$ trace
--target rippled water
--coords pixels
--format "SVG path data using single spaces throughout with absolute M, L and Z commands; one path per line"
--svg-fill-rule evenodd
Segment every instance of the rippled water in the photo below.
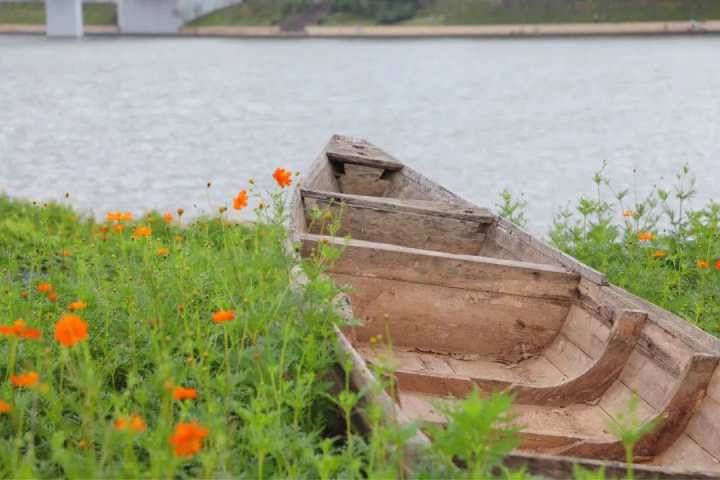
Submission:
M 699 204 L 718 194 L 720 171 L 720 37 L 663 38 L 482 40 L 269 40 L 157 38 L 87 38 L 81 41 L 49 41 L 42 37 L 0 36 L 0 190 L 15 196 L 37 199 L 60 198 L 69 190 L 73 205 L 100 215 L 111 209 L 175 209 L 181 206 L 196 213 L 223 204 L 253 176 L 263 187 L 271 184 L 270 172 L 278 165 L 303 170 L 335 132 L 367 137 L 425 174 L 482 205 L 493 205 L 503 187 L 526 194 L 533 230 L 546 232 L 554 211 L 582 194 L 592 192 L 591 175 L 606 159 L 619 187 L 632 185 L 634 168 L 642 192 L 688 162 L 698 176 Z

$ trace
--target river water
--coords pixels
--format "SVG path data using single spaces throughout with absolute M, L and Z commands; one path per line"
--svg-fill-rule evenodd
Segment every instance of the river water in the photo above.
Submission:
M 698 177 L 696 206 L 720 194 L 720 37 L 471 40 L 273 40 L 174 38 L 88 38 L 74 42 L 29 36 L 0 36 L 0 192 L 36 200 L 60 199 L 69 191 L 72 205 L 99 216 L 114 208 L 139 213 L 147 209 L 174 210 L 181 206 L 194 215 L 226 203 L 253 176 L 261 187 L 271 187 L 271 171 L 279 165 L 296 171 L 306 168 L 334 132 L 366 137 L 426 175 L 481 205 L 492 206 L 505 186 L 526 196 L 531 230 L 545 233 L 557 209 L 593 191 L 592 174 L 607 160 L 607 171 L 618 189 L 636 184 L 642 194 L 663 178 L 669 180 L 687 162 Z

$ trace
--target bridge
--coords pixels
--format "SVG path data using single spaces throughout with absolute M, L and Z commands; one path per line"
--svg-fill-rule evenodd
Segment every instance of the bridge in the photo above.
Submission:
M 243 0 L 110 0 L 117 4 L 118 18 L 118 27 L 121 33 L 136 34 L 169 34 L 178 33 L 183 25 L 199 17 L 219 9 L 243 3 Z M 47 35 L 55 37 L 79 37 L 83 35 L 83 19 L 82 8 L 83 0 L 46 0 Z

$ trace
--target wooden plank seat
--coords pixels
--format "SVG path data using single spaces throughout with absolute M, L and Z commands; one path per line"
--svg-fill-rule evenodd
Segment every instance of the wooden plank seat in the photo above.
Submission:
M 298 233 L 295 238 L 301 242 L 302 256 L 309 257 L 320 242 L 331 243 L 344 249 L 341 256 L 329 269 L 338 284 L 349 286 L 353 312 L 365 324 L 347 333 L 355 343 L 368 342 L 371 337 L 390 333 L 395 344 L 423 348 L 439 353 L 482 355 L 512 358 L 520 348 L 523 354 L 533 355 L 542 351 L 558 334 L 576 296 L 580 275 L 552 266 L 464 255 L 457 255 L 385 244 Z M 478 343 L 478 337 L 486 340 Z
M 619 410 L 608 409 L 602 401 L 595 405 L 578 403 L 563 407 L 555 407 L 518 403 L 513 408 L 513 413 L 517 415 L 517 425 L 522 426 L 520 450 L 607 460 L 618 460 L 623 458 L 624 452 L 622 444 L 609 432 L 608 425 Z M 672 393 L 658 410 L 643 402 L 639 417 L 643 420 L 657 419 L 660 423 L 652 432 L 640 441 L 635 450 L 636 461 L 649 461 L 669 448 L 683 433 L 698 404 L 702 399 L 713 372 L 718 362 L 718 357 L 704 354 L 694 354 L 672 387 Z M 411 391 L 405 391 L 399 388 L 399 400 L 404 412 L 412 419 L 443 425 L 446 421 L 437 406 L 438 402 L 451 402 L 451 400 Z M 605 395 L 617 395 L 610 389 Z
M 312 209 L 330 212 L 341 220 L 341 227 L 337 235 L 351 237 L 357 239 L 453 253 L 474 255 L 479 253 L 482 247 L 485 228 L 494 221 L 494 217 L 488 210 L 480 208 L 454 207 L 439 201 L 401 199 L 397 198 L 356 195 L 305 189 L 300 190 L 304 204 L 306 221 L 310 233 L 324 233 L 327 228 L 326 222 L 312 220 Z

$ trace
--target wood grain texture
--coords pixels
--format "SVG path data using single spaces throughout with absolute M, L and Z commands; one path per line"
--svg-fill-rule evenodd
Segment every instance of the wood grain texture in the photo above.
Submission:
M 553 264 L 562 266 L 570 270 L 575 271 L 594 283 L 601 285 L 608 285 L 607 276 L 575 259 L 531 235 L 518 226 L 498 216 L 494 229 L 489 229 L 488 246 L 494 243 L 499 247 L 510 251 L 519 256 L 519 260 Z
M 586 370 L 580 374 L 564 382 L 553 385 L 513 385 L 510 389 L 516 396 L 516 402 L 562 407 L 575 403 L 586 403 L 597 399 L 606 391 L 619 375 L 633 350 L 647 317 L 644 312 L 630 311 L 623 311 L 618 317 L 602 350 Z
M 395 345 L 416 347 L 428 351 L 443 353 L 475 354 L 480 355 L 510 353 L 520 345 L 528 355 L 538 354 L 557 334 L 567 314 L 568 306 L 541 300 L 497 293 L 483 292 L 342 274 L 332 274 L 338 284 L 351 286 L 350 294 L 354 314 L 365 322 L 362 327 L 354 327 L 350 336 L 355 341 L 367 343 L 371 337 L 389 333 Z
M 577 296 L 578 275 L 557 267 L 474 256 L 451 254 L 358 240 L 343 240 L 334 237 L 305 234 L 296 237 L 303 242 L 302 254 L 308 257 L 321 241 L 343 249 L 340 258 L 330 267 L 332 273 L 336 273 L 457 288 L 466 290 L 496 292 L 570 304 Z
M 635 448 L 635 455 L 639 458 L 647 458 L 651 459 L 667 450 L 683 433 L 691 418 L 699 407 L 712 374 L 717 366 L 718 358 L 701 354 L 696 354 L 685 368 L 682 376 L 676 384 L 671 398 L 666 401 L 656 418 L 660 421 L 659 425 L 639 442 Z M 579 440 L 576 444 L 557 452 L 564 455 L 579 456 L 600 459 L 623 459 L 624 451 L 622 443 L 618 441 Z
M 340 173 L 343 165 L 348 164 L 358 165 L 385 170 L 392 172 L 398 171 L 403 168 L 403 164 L 383 150 L 371 144 L 363 139 L 338 135 L 334 135 L 329 142 L 325 149 L 328 160 L 340 166 Z
M 485 237 L 486 221 L 467 220 L 432 214 L 432 212 L 420 213 L 404 212 L 396 208 L 392 209 L 372 208 L 356 205 L 342 205 L 332 201 L 313 198 L 304 198 L 304 204 L 309 233 L 321 234 L 328 228 L 321 223 L 311 223 L 311 210 L 316 209 L 324 212 L 328 211 L 336 218 L 341 218 L 341 229 L 335 234 L 341 237 L 348 236 L 354 239 L 399 245 L 421 249 L 440 251 L 449 253 L 474 255 L 478 253 Z
M 409 213 L 464 220 L 488 224 L 493 222 L 495 217 L 489 210 L 482 208 L 457 207 L 434 201 L 422 200 L 410 200 L 394 198 L 357 195 L 318 190 L 314 189 L 302 188 L 301 193 L 304 199 L 312 198 L 325 203 L 333 203 L 362 208 L 393 211 L 403 213 Z
M 581 369 L 572 377 L 559 379 L 560 372 L 542 356 L 521 362 L 509 369 L 489 359 L 461 360 L 451 357 L 416 352 L 413 359 L 410 353 L 388 352 L 381 355 L 376 352 L 364 350 L 364 357 L 371 361 L 384 355 L 390 368 L 394 368 L 400 389 L 441 397 L 448 396 L 463 397 L 476 388 L 487 394 L 500 391 L 514 393 L 516 403 L 561 407 L 577 403 L 589 403 L 599 398 L 617 378 L 634 347 L 646 317 L 642 312 L 626 311 L 619 316 L 600 355 L 594 361 L 588 357 L 585 367 Z

